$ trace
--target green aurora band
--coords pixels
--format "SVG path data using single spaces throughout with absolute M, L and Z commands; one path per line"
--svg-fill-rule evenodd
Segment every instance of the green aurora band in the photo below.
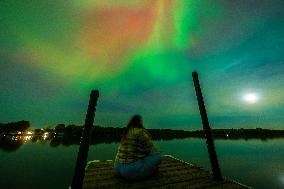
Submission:
M 191 72 L 195 70 L 199 72 L 210 122 L 213 128 L 253 128 L 257 127 L 282 129 L 284 121 L 284 90 L 282 86 L 284 79 L 284 1 L 278 0 L 241 0 L 237 1 L 213 0 L 92 0 L 78 1 L 48 0 L 44 1 L 30 0 L 2 0 L 0 4 L 0 61 L 1 81 L 0 122 L 10 122 L 23 119 L 30 120 L 35 128 L 60 123 L 83 124 L 90 89 L 99 89 L 101 93 L 97 110 L 96 124 L 121 127 L 125 125 L 132 114 L 140 113 L 144 117 L 146 127 L 157 128 L 200 129 L 201 125 L 196 99 L 191 77 Z M 242 101 L 242 96 L 250 91 L 260 96 L 260 101 L 252 105 Z

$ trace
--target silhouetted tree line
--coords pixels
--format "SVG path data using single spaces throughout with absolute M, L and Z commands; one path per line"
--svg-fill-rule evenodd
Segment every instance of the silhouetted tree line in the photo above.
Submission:
M 68 146 L 76 144 L 80 144 L 81 136 L 83 127 L 82 126 L 70 125 L 66 126 L 63 124 L 58 124 L 54 129 L 54 136 L 56 136 L 51 139 L 50 145 L 54 147 L 59 145 L 61 144 L 65 146 Z M 93 126 L 92 130 L 91 139 L 91 145 L 93 145 L 103 143 L 114 143 L 120 142 L 122 136 L 125 132 L 125 128 L 111 127 L 110 127 Z M 153 140 L 170 140 L 178 138 L 185 138 L 190 136 L 190 132 L 188 131 L 179 130 L 163 129 L 147 129 L 151 136 Z
M 215 139 L 250 139 L 255 138 L 262 139 L 277 138 L 284 137 L 284 130 L 275 130 L 256 128 L 258 129 L 245 129 L 213 129 L 212 133 Z M 58 134 L 55 136 L 62 136 L 51 139 L 50 146 L 57 146 L 61 144 L 65 146 L 68 146 L 76 144 L 80 144 L 82 129 L 84 128 L 81 126 L 71 125 L 65 126 L 64 124 L 60 124 L 55 127 L 54 132 Z M 109 127 L 93 126 L 92 130 L 91 141 L 91 145 L 103 143 L 116 143 L 120 141 L 125 131 L 125 128 Z M 153 140 L 165 140 L 180 139 L 189 137 L 193 137 L 204 138 L 206 133 L 202 130 L 192 131 L 177 130 L 167 129 L 147 129 L 151 136 Z
M 40 144 L 49 141 L 49 145 L 52 147 L 56 147 L 60 145 L 67 146 L 76 145 L 80 145 L 81 137 L 83 126 L 77 126 L 73 124 L 65 126 L 65 124 L 58 124 L 53 128 L 47 127 L 49 128 L 35 129 L 34 134 L 31 141 L 35 142 Z M 257 128 L 255 129 L 235 129 L 212 129 L 212 134 L 215 139 L 259 139 L 264 140 L 272 138 L 284 138 L 284 130 L 274 130 Z M 9 133 L 14 131 L 24 131 L 30 127 L 30 122 L 26 121 L 21 121 L 12 123 L 4 124 L 0 124 L 0 149 L 8 152 L 15 151 L 20 148 L 23 143 L 23 141 L 13 139 L 14 135 L 5 136 L 5 133 Z M 122 136 L 125 132 L 125 128 L 109 127 L 103 127 L 95 125 L 92 129 L 91 141 L 91 145 L 94 145 L 102 143 L 117 143 L 121 141 Z M 190 137 L 205 138 L 205 133 L 203 130 L 189 131 L 180 130 L 164 129 L 147 129 L 149 132 L 153 140 L 165 140 L 180 139 Z M 47 138 L 43 136 L 48 132 Z
M 260 139 L 279 138 L 283 138 L 284 136 L 284 130 L 275 130 L 258 128 L 254 129 L 246 129 L 242 128 L 240 129 L 236 129 L 230 128 L 232 129 L 212 129 L 211 131 L 215 139 Z M 205 132 L 202 130 L 198 130 L 196 131 L 192 131 L 191 133 L 191 137 L 205 137 Z
M 26 121 L 22 120 L 22 121 L 7 123 L 6 124 L 0 123 L 0 133 L 7 133 L 19 131 L 23 131 L 27 130 L 30 126 L 30 122 L 28 121 Z

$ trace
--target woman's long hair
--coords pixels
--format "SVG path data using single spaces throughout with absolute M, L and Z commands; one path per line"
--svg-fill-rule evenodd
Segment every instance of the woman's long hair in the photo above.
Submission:
M 134 115 L 130 120 L 123 135 L 123 138 L 125 138 L 128 132 L 131 128 L 139 128 L 144 129 L 142 118 L 140 115 Z

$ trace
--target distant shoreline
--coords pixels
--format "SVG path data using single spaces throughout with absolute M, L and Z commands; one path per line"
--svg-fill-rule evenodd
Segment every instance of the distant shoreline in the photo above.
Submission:
M 52 128 L 30 129 L 30 122 L 22 120 L 23 121 L 8 123 L 4 124 L 0 123 L 0 134 L 6 134 L 10 135 L 23 134 L 27 130 L 35 135 L 43 135 L 44 133 L 48 133 L 55 136 L 74 137 L 81 137 L 82 129 L 84 127 L 71 124 L 72 125 L 59 124 Z M 252 138 L 261 139 L 280 138 L 284 138 L 284 130 L 262 129 L 263 128 L 250 129 L 246 129 L 242 128 L 238 129 L 230 128 L 232 129 L 211 129 L 212 134 L 215 139 L 254 139 Z M 183 130 L 165 129 L 147 129 L 151 135 L 154 140 L 169 140 L 177 138 L 186 138 L 190 137 L 201 138 L 205 138 L 205 133 L 203 130 L 187 131 Z M 96 125 L 93 127 L 93 131 L 92 136 L 96 138 L 108 137 L 113 138 L 117 140 L 121 138 L 122 134 L 125 132 L 125 128 L 111 127 L 104 127 Z
M 61 145 L 67 147 L 73 145 L 80 145 L 83 126 L 58 124 L 53 128 L 30 129 L 30 122 L 26 121 L 22 121 L 7 124 L 0 124 L 0 149 L 9 152 L 18 150 L 25 142 L 29 141 L 41 144 L 48 141 L 50 147 L 57 147 Z M 254 129 L 242 129 L 212 129 L 212 135 L 215 140 L 251 140 L 255 139 L 264 141 L 272 139 L 279 139 L 284 138 L 284 130 L 275 130 L 258 128 Z M 91 136 L 90 145 L 95 145 L 104 143 L 108 144 L 113 143 L 119 143 L 126 128 L 109 127 L 93 126 Z M 205 139 L 205 132 L 202 130 L 190 131 L 166 129 L 147 129 L 154 141 L 193 138 Z

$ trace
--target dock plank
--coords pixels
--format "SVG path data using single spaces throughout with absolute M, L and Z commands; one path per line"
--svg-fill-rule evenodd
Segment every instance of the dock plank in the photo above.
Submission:
M 145 180 L 137 181 L 132 181 L 126 180 L 115 175 L 115 171 L 113 165 L 113 161 L 96 161 L 88 162 L 85 172 L 85 176 L 83 184 L 83 189 L 100 188 L 127 188 L 140 189 L 144 188 L 159 189 L 174 189 L 201 188 L 210 188 L 214 189 L 229 188 L 233 189 L 250 188 L 248 187 L 233 181 L 226 179 L 222 181 L 217 181 L 213 180 L 213 176 L 210 172 L 206 171 L 201 168 L 188 163 L 177 159 L 171 156 L 166 156 L 159 167 L 159 171 L 151 177 Z

